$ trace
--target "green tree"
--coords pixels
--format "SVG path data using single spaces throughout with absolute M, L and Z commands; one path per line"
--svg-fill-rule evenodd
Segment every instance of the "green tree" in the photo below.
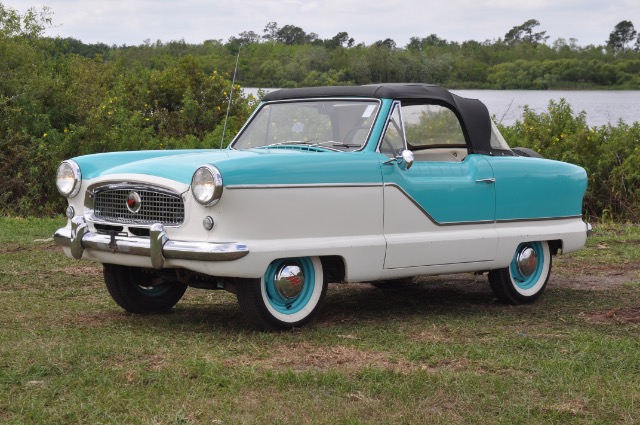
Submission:
M 514 26 L 511 30 L 506 33 L 504 39 L 505 43 L 512 45 L 519 43 L 526 43 L 536 45 L 544 42 L 550 37 L 546 35 L 546 31 L 534 32 L 534 28 L 540 25 L 540 22 L 535 19 L 531 19 L 518 26 Z
M 263 30 L 263 33 L 262 38 L 267 41 L 276 41 L 277 37 L 277 34 L 279 30 L 278 25 L 276 22 L 273 21 L 266 24 Z
M 317 36 L 309 35 L 301 28 L 293 25 L 285 25 L 276 32 L 276 36 L 275 40 L 284 44 L 293 45 L 301 45 L 314 40 L 318 37 Z
M 355 42 L 353 38 L 349 38 L 348 32 L 340 32 L 330 39 L 326 40 L 325 39 L 323 44 L 330 49 L 334 49 L 340 47 L 352 47 Z
M 607 43 L 607 47 L 615 51 L 625 51 L 627 44 L 633 41 L 636 37 L 637 33 L 632 22 L 625 20 L 618 23 L 610 34 Z
M 0 35 L 7 37 L 13 37 L 20 36 L 32 39 L 41 37 L 44 31 L 51 26 L 52 20 L 52 12 L 48 7 L 44 6 L 39 10 L 33 7 L 28 9 L 24 15 L 20 15 L 18 11 L 12 8 L 7 7 L 0 3 Z

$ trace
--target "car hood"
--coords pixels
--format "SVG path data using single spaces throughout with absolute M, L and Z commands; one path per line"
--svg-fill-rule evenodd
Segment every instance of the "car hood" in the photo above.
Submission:
M 211 164 L 228 158 L 232 151 L 224 150 L 180 150 L 176 151 L 146 151 L 118 152 L 95 154 L 74 158 L 80 167 L 84 179 L 91 179 L 116 174 L 140 174 L 161 177 L 189 184 L 195 169 L 204 164 Z M 237 155 L 237 151 L 232 154 Z
M 379 170 L 378 167 L 371 167 L 371 163 L 380 163 L 377 155 L 366 155 L 362 152 L 322 152 L 293 149 L 270 149 L 236 150 L 218 150 L 137 151 L 95 154 L 74 158 L 80 167 L 83 179 L 103 178 L 117 174 L 141 174 L 169 179 L 188 185 L 196 169 L 205 164 L 214 165 L 222 172 L 224 184 L 287 183 L 346 182 L 379 181 L 381 175 L 372 175 L 371 170 Z

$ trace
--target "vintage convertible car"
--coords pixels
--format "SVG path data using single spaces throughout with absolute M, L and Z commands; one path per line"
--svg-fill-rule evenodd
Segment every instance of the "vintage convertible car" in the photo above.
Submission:
M 549 279 L 553 255 L 578 250 L 584 245 L 590 226 L 580 218 L 587 179 L 585 171 L 576 165 L 539 158 L 533 151 L 510 149 L 480 101 L 462 98 L 438 86 L 419 84 L 387 84 L 366 86 L 287 89 L 269 93 L 227 149 L 119 152 L 83 156 L 62 162 L 57 173 L 57 188 L 68 200 L 68 224 L 55 232 L 54 238 L 69 257 L 103 262 L 106 287 L 117 304 L 131 313 L 167 312 L 179 301 L 188 286 L 232 291 L 249 321 L 264 329 L 284 329 L 301 326 L 310 320 L 323 303 L 328 282 L 377 282 L 422 275 L 466 272 L 487 273 L 491 288 L 501 301 L 512 304 L 527 303 L 539 298 Z

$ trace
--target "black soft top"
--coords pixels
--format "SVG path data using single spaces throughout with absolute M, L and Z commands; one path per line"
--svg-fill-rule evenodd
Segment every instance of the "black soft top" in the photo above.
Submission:
M 339 97 L 387 98 L 401 101 L 405 103 L 426 103 L 443 104 L 451 108 L 460 118 L 468 141 L 470 153 L 493 155 L 514 155 L 509 151 L 491 148 L 491 119 L 487 108 L 481 101 L 474 99 L 469 99 L 458 96 L 437 85 L 408 83 L 406 84 L 379 84 L 356 86 L 335 86 L 289 89 L 283 89 L 271 92 L 264 97 L 263 101 L 274 101 L 313 98 Z

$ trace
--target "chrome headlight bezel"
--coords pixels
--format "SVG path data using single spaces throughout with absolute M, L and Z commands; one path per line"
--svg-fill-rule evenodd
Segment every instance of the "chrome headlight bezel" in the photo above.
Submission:
M 193 174 L 191 184 L 191 191 L 194 198 L 199 204 L 209 207 L 215 205 L 221 198 L 223 190 L 223 180 L 220 171 L 213 165 L 206 164 L 198 168 Z
M 80 190 L 82 177 L 80 168 L 76 162 L 72 160 L 65 160 L 59 166 L 56 173 L 56 186 L 61 195 L 67 198 L 72 198 L 78 194 Z

